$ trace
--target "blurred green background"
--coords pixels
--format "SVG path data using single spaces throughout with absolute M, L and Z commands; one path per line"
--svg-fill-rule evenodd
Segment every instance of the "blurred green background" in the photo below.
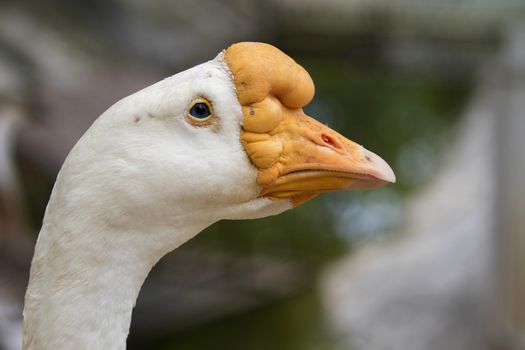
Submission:
M 374 191 L 326 194 L 280 216 L 248 221 L 220 221 L 159 262 L 148 278 L 134 310 L 128 349 L 384 349 L 354 329 L 352 321 L 336 321 L 326 302 L 325 276 L 335 263 L 358 254 L 365 245 L 411 239 L 412 224 L 410 202 L 431 188 L 452 154 L 457 152 L 457 138 L 465 138 L 465 120 L 491 72 L 501 69 L 499 58 L 509 41 L 509 28 L 521 22 L 525 8 L 523 1 L 378 1 L 293 0 L 260 2 L 235 0 L 163 1 L 5 1 L 0 2 L 0 117 L 3 122 L 0 200 L 1 257 L 0 312 L 0 348 L 11 349 L 17 341 L 22 297 L 33 246 L 54 179 L 68 151 L 96 117 L 117 100 L 160 79 L 214 57 L 221 50 L 238 41 L 264 41 L 279 47 L 307 69 L 316 84 L 316 98 L 304 109 L 310 115 L 380 155 L 394 168 L 398 183 Z M 412 346 L 384 335 L 391 349 L 473 349 L 472 345 L 431 347 Z M 475 179 L 467 176 L 453 180 L 457 187 L 448 187 L 450 204 L 463 195 L 459 188 Z M 491 331 L 477 343 L 492 349 Z M 487 199 L 471 198 L 466 203 L 485 201 L 496 203 L 498 195 L 492 194 Z M 428 202 L 424 212 L 439 214 L 439 209 Z M 481 221 L 469 231 L 482 231 L 486 223 Z M 435 264 L 445 264 L 450 257 L 441 255 Z M 401 317 L 417 323 L 418 314 Z M 374 334 L 374 323 L 370 321 L 368 334 Z M 412 292 L 417 284 L 406 282 Z M 463 212 L 460 203 L 454 212 Z

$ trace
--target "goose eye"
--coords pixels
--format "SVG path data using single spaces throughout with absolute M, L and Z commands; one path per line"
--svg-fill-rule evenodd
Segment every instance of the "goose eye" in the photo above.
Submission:
M 201 120 L 208 118 L 211 114 L 210 108 L 206 103 L 202 102 L 198 102 L 193 104 L 189 111 L 190 115 L 194 118 Z
M 189 123 L 195 126 L 200 127 L 212 125 L 216 125 L 217 119 L 214 114 L 213 107 L 212 103 L 207 99 L 203 97 L 198 97 L 191 102 L 188 106 L 186 118 Z

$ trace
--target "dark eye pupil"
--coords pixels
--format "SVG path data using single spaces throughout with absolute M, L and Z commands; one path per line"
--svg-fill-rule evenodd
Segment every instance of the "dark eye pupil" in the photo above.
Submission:
M 194 117 L 199 119 L 203 119 L 209 116 L 211 113 L 207 104 L 203 103 L 197 103 L 192 106 L 190 110 L 190 114 Z

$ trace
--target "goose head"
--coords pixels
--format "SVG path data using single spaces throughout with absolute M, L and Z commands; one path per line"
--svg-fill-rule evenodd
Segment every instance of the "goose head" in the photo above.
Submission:
M 260 43 L 239 43 L 231 46 L 212 60 L 167 78 L 119 101 L 105 112 L 86 133 L 69 155 L 59 176 L 64 181 L 57 181 L 55 192 L 67 192 L 68 203 L 77 203 L 93 210 L 90 214 L 118 225 L 131 225 L 138 227 L 164 224 L 168 226 L 180 217 L 190 217 L 204 226 L 221 219 L 236 219 L 260 217 L 276 214 L 300 204 L 322 192 L 352 189 L 370 189 L 396 180 L 389 165 L 375 154 L 308 116 L 301 109 L 313 99 L 314 85 L 308 73 L 290 57 L 271 45 Z
M 124 348 L 133 306 L 141 286 L 152 266 L 165 254 L 191 238 L 207 226 L 221 219 L 247 219 L 277 214 L 298 205 L 320 193 L 340 190 L 374 188 L 396 180 L 392 171 L 381 158 L 306 115 L 301 108 L 313 98 L 314 86 L 309 74 L 288 56 L 271 45 L 259 43 L 239 43 L 228 48 L 212 60 L 165 79 L 117 102 L 98 118 L 70 152 L 57 178 L 38 239 L 32 264 L 24 311 L 24 349 L 54 349 L 77 348 Z

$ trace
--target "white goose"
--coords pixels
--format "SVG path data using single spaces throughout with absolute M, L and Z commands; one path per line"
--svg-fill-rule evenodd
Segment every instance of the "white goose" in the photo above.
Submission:
M 133 307 L 140 289 L 149 271 L 160 258 L 193 237 L 206 227 L 221 219 L 247 219 L 277 214 L 298 205 L 322 192 L 350 189 L 371 188 L 396 181 L 391 168 L 379 157 L 304 114 L 301 108 L 313 98 L 314 86 L 309 74 L 288 56 L 272 46 L 260 43 L 240 43 L 233 45 L 210 61 L 165 79 L 118 102 L 98 118 L 69 154 L 57 178 L 36 245 L 25 302 L 23 349 L 124 349 Z

